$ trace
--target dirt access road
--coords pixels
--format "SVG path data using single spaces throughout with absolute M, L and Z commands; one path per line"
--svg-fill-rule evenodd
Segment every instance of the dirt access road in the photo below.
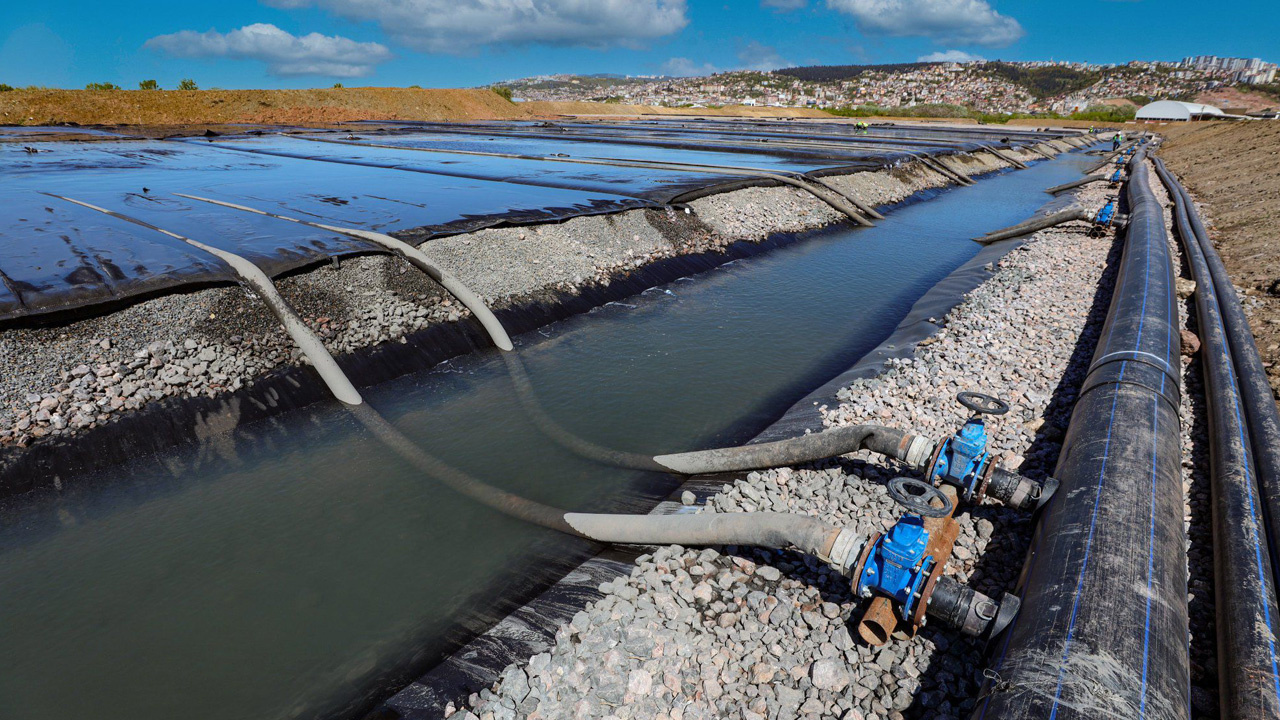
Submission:
M 1241 121 L 1237 122 L 1174 124 L 1153 128 L 1168 138 L 1158 153 L 1201 205 L 1202 214 L 1233 281 L 1249 299 L 1261 302 L 1252 314 L 1251 324 L 1274 391 L 1280 396 L 1280 121 Z

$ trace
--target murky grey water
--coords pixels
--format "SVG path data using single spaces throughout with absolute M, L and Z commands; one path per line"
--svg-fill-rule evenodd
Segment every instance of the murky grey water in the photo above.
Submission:
M 397 673 L 432 662 L 446 631 L 462 621 L 477 628 L 505 590 L 550 580 L 551 561 L 587 548 L 496 515 L 419 475 L 370 438 L 344 410 L 334 404 L 315 406 L 126 467 L 105 470 L 67 496 L 29 498 L 0 509 L 0 717 L 32 720 L 269 719 L 349 714 L 391 688 Z M 787 247 L 684 280 L 519 338 L 519 352 L 545 409 L 564 426 L 601 445 L 643 452 L 675 451 L 746 440 L 812 387 L 841 371 L 887 336 L 920 294 L 979 250 L 970 237 L 1023 219 L 1048 199 L 1041 189 L 1078 177 L 1096 159 L 1071 155 L 898 209 L 873 229 L 825 229 Z M 572 456 L 535 430 L 514 398 L 505 366 L 495 353 L 481 353 L 363 391 L 368 402 L 429 451 L 498 486 L 569 508 L 629 507 L 640 511 L 677 480 L 602 467 Z

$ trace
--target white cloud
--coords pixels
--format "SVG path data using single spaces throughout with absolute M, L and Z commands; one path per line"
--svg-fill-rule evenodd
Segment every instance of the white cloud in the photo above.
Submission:
M 174 57 L 251 59 L 266 62 L 271 73 L 284 76 L 319 75 L 334 77 L 357 77 L 369 74 L 376 65 L 391 59 L 391 53 L 384 45 L 373 42 L 360 42 L 338 36 L 326 36 L 316 33 L 296 37 L 272 24 L 256 23 L 224 34 L 212 30 L 202 33 L 189 30 L 155 37 L 146 42 L 145 47 L 158 50 Z
M 963 63 L 979 61 L 983 61 L 987 58 L 959 50 L 947 50 L 934 52 L 917 58 L 917 62 L 946 62 Z
M 794 65 L 795 64 L 783 58 L 774 48 L 752 40 L 740 49 L 737 54 L 741 69 L 759 71 L 769 71 Z
M 679 32 L 688 24 L 686 0 L 266 0 L 271 3 L 292 8 L 312 5 L 329 10 L 356 21 L 375 21 L 397 42 L 422 51 L 468 54 L 485 45 L 520 45 L 537 43 L 605 48 L 615 46 L 639 47 L 643 42 Z
M 828 7 L 852 16 L 865 33 L 881 33 L 897 36 L 923 36 L 951 44 L 974 44 L 988 46 L 1006 46 L 1020 39 L 1026 33 L 1016 19 L 1000 14 L 985 0 L 827 0 Z
M 673 57 L 666 61 L 661 68 L 662 74 L 677 77 L 689 77 L 709 75 L 717 72 L 717 68 L 711 63 L 699 63 L 684 57 Z
M 783 12 L 788 12 L 800 9 L 807 5 L 807 0 L 761 0 L 761 6 L 767 8 Z

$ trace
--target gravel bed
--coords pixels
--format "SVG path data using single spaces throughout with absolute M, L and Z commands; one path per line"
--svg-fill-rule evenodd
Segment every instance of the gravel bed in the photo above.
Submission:
M 0 381 L 0 448 L 28 446 L 45 438 L 64 437 L 111 421 L 161 398 L 211 396 L 233 391 L 282 366 L 307 362 L 267 309 L 237 288 L 215 288 L 154 298 L 100 317 L 38 327 L 13 327 L 0 331 L 0 363 L 7 369 Z M 793 188 L 749 188 L 694 200 L 683 213 L 671 208 L 575 218 L 555 225 L 491 229 L 431 240 L 422 245 L 425 252 L 464 281 L 494 308 L 567 297 L 667 257 L 721 251 L 738 240 L 758 241 L 776 233 L 809 230 L 846 219 L 813 196 Z M 382 343 L 401 341 L 409 333 L 467 317 L 469 312 L 407 263 L 384 256 L 370 256 L 323 265 L 278 281 L 279 290 L 319 335 L 332 353 L 339 356 Z M 897 202 L 920 190 L 947 184 L 943 177 L 914 163 L 827 179 L 873 206 Z M 981 158 L 982 168 L 997 169 L 995 164 Z
M 600 586 L 605 596 L 558 629 L 553 649 L 506 668 L 496 684 L 445 710 L 446 717 L 484 720 L 514 718 L 841 718 L 848 720 L 909 717 L 958 718 L 972 710 L 984 675 L 980 644 L 945 628 L 927 627 L 916 637 L 873 649 L 854 638 L 849 623 L 860 616 L 866 601 L 852 597 L 847 581 L 814 559 L 791 552 L 731 547 L 693 550 L 670 545 L 640 558 L 630 576 Z M 1011 401 L 1014 411 L 993 423 L 994 451 L 1005 456 L 1005 465 L 1042 478 L 1054 465 L 1075 394 L 1105 315 L 1118 247 L 1111 238 L 1087 238 L 1083 222 L 1045 230 L 999 262 L 995 274 L 945 317 L 942 330 L 918 347 L 915 357 L 889 361 L 880 377 L 856 381 L 838 393 L 839 405 L 821 408 L 828 426 L 879 422 L 937 438 L 954 432 L 965 417 L 953 398 L 962 389 L 993 393 Z M 865 533 L 883 530 L 900 516 L 883 483 L 900 472 L 862 453 L 816 465 L 751 473 L 724 486 L 698 512 L 790 511 L 815 515 Z M 948 573 L 993 597 L 1011 589 L 1022 565 L 1031 529 L 1029 516 L 992 504 L 960 509 L 960 535 Z M 1100 206 L 1107 190 L 1093 187 L 1078 193 L 1085 206 Z M 1075 351 L 1079 340 L 1088 352 Z

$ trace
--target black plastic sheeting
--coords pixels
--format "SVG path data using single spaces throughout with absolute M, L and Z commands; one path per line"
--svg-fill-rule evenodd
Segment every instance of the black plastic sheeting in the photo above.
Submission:
M 975 718 L 1091 718 L 1106 717 L 1180 719 L 1190 717 L 1187 586 L 1180 434 L 1180 343 L 1174 268 L 1160 206 L 1148 186 L 1148 174 L 1141 155 L 1134 163 L 1127 189 L 1131 217 L 1110 310 L 1072 416 L 1055 475 L 1061 484 L 1039 521 L 1020 583 L 1021 612 L 1000 643 Z
M 475 156 L 462 154 L 423 153 L 412 150 L 313 142 L 302 138 L 272 135 L 258 138 L 221 140 L 207 144 L 212 147 L 303 160 L 390 169 L 443 176 L 594 193 L 605 193 L 642 199 L 655 204 L 663 204 L 686 192 L 723 181 L 724 176 L 693 172 L 658 171 L 627 167 L 586 166 L 521 159 Z
M 82 201 L 246 257 L 272 276 L 339 256 L 386 251 L 369 243 L 330 232 L 176 197 L 175 192 L 207 197 L 335 226 L 390 232 L 414 230 L 417 237 L 463 232 L 496 225 L 552 222 L 575 216 L 668 205 L 680 198 L 761 182 L 753 173 L 628 167 L 555 161 L 568 158 L 635 160 L 815 174 L 875 169 L 918 155 L 980 149 L 991 140 L 971 132 L 906 128 L 875 136 L 853 135 L 849 125 L 673 122 L 475 123 L 390 123 L 359 136 L 307 132 L 302 138 L 279 132 L 171 141 L 118 139 L 84 143 L 30 140 L 40 152 L 31 153 L 18 143 L 0 143 L 0 170 L 6 181 L 0 189 L 0 321 L 111 302 L 208 282 L 235 282 L 227 267 L 201 251 L 163 233 L 74 205 L 53 195 Z M 545 159 L 478 156 L 465 151 L 521 154 Z
M 886 158 L 887 153 L 854 147 L 816 149 L 775 146 L 766 148 L 741 144 L 713 145 L 686 140 L 639 142 L 627 137 L 533 134 L 529 133 L 513 135 L 477 130 L 473 133 L 448 132 L 431 129 L 401 129 L 346 133 L 316 133 L 303 136 L 312 139 L 362 143 L 372 143 L 430 150 L 519 154 L 555 158 L 607 158 L 655 162 L 747 167 L 780 172 L 807 172 L 827 168 L 832 165 L 876 167 L 897 158 Z M 910 157 L 908 153 L 899 153 L 902 158 Z
M 872 155 L 911 152 L 932 154 L 976 150 L 993 143 L 973 140 L 904 139 L 863 135 L 843 135 L 767 132 L 714 128 L 672 128 L 592 123 L 571 123 L 517 126 L 473 123 L 462 125 L 439 123 L 402 123 L 402 125 L 441 132 L 470 133 L 487 132 L 515 137 L 561 138 L 575 140 L 638 143 L 654 143 L 689 148 L 706 147 L 742 148 L 763 152 L 843 149 L 850 148 Z
M 199 195 L 338 226 L 387 231 L 427 228 L 432 233 L 460 232 L 504 223 L 521 224 L 554 221 L 574 216 L 656 206 L 661 201 L 600 191 L 565 189 L 234 152 L 192 144 L 157 141 L 106 141 L 90 143 L 40 143 L 40 153 L 27 154 L 21 146 L 0 144 L 0 170 L 5 178 L 0 194 L 0 320 L 72 309 L 209 281 L 234 281 L 229 271 L 207 253 L 165 235 L 50 196 L 45 192 L 80 200 L 247 257 L 272 276 L 336 256 L 384 251 L 372 244 L 322 230 L 176 197 L 174 193 Z

